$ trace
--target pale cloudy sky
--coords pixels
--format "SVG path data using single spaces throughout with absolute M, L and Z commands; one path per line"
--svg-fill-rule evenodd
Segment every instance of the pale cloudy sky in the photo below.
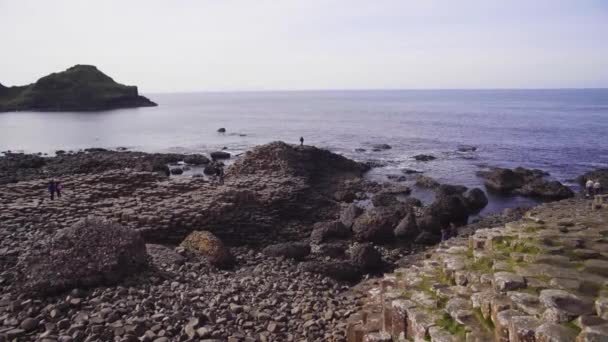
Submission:
M 608 0 L 265 0 L 0 0 L 0 84 L 11 85 L 30 83 L 41 76 L 77 64 L 94 64 L 119 82 L 138 85 L 142 92 L 249 90 L 415 88 L 511 88 L 608 87 Z

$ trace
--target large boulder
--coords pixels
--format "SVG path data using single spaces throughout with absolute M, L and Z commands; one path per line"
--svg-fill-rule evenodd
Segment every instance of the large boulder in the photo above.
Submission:
M 231 154 L 227 152 L 221 151 L 214 151 L 216 152 L 211 152 L 210 155 L 212 158 L 213 159 L 229 159 L 231 158 Z
M 326 222 L 320 222 L 315 224 L 312 232 L 310 238 L 311 242 L 319 244 L 325 242 L 337 239 L 342 239 L 350 237 L 351 232 L 350 228 L 346 227 L 341 221 L 328 221 Z
M 559 200 L 573 197 L 574 193 L 569 187 L 565 186 L 558 181 L 548 181 L 541 178 L 532 181 L 526 184 L 515 192 L 525 196 L 536 197 L 541 198 L 547 200 Z
M 362 242 L 386 242 L 392 240 L 394 236 L 393 231 L 401 219 L 405 214 L 405 210 L 399 207 L 375 207 L 367 211 L 355 220 L 352 228 L 355 239 Z
M 281 243 L 268 246 L 263 249 L 263 253 L 268 256 L 275 257 L 279 257 L 290 258 L 296 260 L 301 260 L 310 254 L 311 250 L 310 245 L 306 243 L 296 242 L 288 242 L 284 243 Z
M 191 252 L 202 255 L 213 265 L 222 269 L 228 269 L 233 267 L 235 263 L 235 259 L 228 248 L 223 243 L 220 239 L 210 232 L 206 231 L 193 231 L 181 242 L 180 246 Z
M 465 192 L 467 191 L 467 187 L 461 185 L 441 184 L 436 190 L 436 192 L 438 196 L 451 195 L 461 195 Z
M 366 273 L 378 273 L 382 271 L 384 264 L 381 255 L 372 244 L 366 244 L 360 244 L 356 245 L 349 251 L 351 263 Z
M 340 215 L 340 220 L 346 227 L 350 229 L 354 223 L 355 219 L 361 215 L 364 211 L 363 208 L 360 207 L 353 203 L 354 204 L 351 204 L 342 211 Z
M 42 247 L 25 256 L 18 264 L 24 277 L 23 288 L 37 294 L 53 294 L 75 288 L 87 288 L 102 285 L 114 285 L 126 277 L 145 269 L 148 264 L 148 257 L 144 240 L 137 231 L 123 227 L 117 223 L 99 218 L 90 217 L 78 222 L 71 227 L 59 231 Z
M 489 171 L 481 172 L 478 174 L 485 178 L 484 184 L 488 190 L 497 192 L 502 193 L 509 193 L 514 190 L 523 186 L 525 183 L 524 175 L 520 173 L 514 172 L 513 170 L 501 168 L 496 168 Z
M 394 230 L 394 235 L 398 238 L 408 238 L 415 237 L 419 232 L 419 231 L 415 216 L 413 212 L 410 212 L 401 220 Z
M 436 197 L 435 201 L 425 209 L 428 214 L 438 219 L 440 226 L 445 227 L 452 223 L 458 226 L 466 225 L 468 222 L 469 212 L 463 196 L 459 195 L 449 195 L 443 194 Z
M 470 213 L 474 213 L 478 212 L 482 209 L 488 205 L 488 199 L 485 193 L 481 189 L 477 188 L 473 188 L 468 191 L 464 194 L 465 203 Z

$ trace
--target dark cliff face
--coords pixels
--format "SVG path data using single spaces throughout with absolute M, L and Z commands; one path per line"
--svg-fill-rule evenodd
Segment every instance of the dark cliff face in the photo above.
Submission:
M 100 71 L 95 66 L 83 65 L 77 65 L 62 72 L 50 74 L 29 85 L 16 87 L 7 87 L 0 85 L 0 111 L 22 111 L 26 110 L 43 111 L 88 111 L 147 106 L 156 106 L 156 104 L 145 97 L 139 95 L 136 86 L 128 86 L 117 83 L 111 78 Z

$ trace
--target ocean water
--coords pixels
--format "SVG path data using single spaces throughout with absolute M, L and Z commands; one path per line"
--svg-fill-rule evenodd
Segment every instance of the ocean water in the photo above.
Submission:
M 574 186 L 573 178 L 590 169 L 608 166 L 608 89 L 583 90 L 424 90 L 259 92 L 147 94 L 159 107 L 117 110 L 91 113 L 68 112 L 48 113 L 24 112 L 0 113 L 0 150 L 52 153 L 56 150 L 76 150 L 89 147 L 119 147 L 152 152 L 208 152 L 224 148 L 237 155 L 256 145 L 278 140 L 295 143 L 303 136 L 306 143 L 329 149 L 360 161 L 378 160 L 387 166 L 370 171 L 369 178 L 383 180 L 390 174 L 400 174 L 403 168 L 416 169 L 443 182 L 481 187 L 482 182 L 474 172 L 489 166 L 540 168 L 549 172 L 553 178 Z M 491 196 L 492 203 L 484 212 L 494 212 L 506 207 L 532 203 L 527 198 Z M 435 155 L 438 159 L 430 162 L 417 162 L 411 157 L 420 153 Z M 390 144 L 392 149 L 373 153 L 371 146 L 380 143 Z M 469 153 L 456 152 L 460 145 L 476 145 L 477 151 Z M 428 200 L 429 192 L 417 191 L 416 195 Z M 219 127 L 226 127 L 226 134 L 216 133 Z

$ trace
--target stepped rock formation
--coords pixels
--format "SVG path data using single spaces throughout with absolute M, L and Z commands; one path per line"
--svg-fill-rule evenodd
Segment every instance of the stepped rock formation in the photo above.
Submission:
M 137 87 L 120 84 L 91 65 L 76 65 L 62 72 L 54 73 L 41 78 L 33 84 L 22 86 L 7 87 L 0 85 L 0 112 L 5 111 L 92 111 L 134 107 L 155 106 L 157 105 L 145 97 L 139 95 Z
M 422 341 L 608 341 L 608 243 L 607 239 L 608 202 L 595 201 L 569 200 L 542 205 L 529 211 L 524 218 L 501 227 L 481 229 L 468 238 L 454 238 L 424 253 L 409 266 L 397 269 L 393 273 L 360 285 L 360 289 L 368 293 L 362 310 L 349 318 L 347 340 L 352 342 L 409 340 Z

